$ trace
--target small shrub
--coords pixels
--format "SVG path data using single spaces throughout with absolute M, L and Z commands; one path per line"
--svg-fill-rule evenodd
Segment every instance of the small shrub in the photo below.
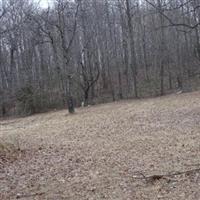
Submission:
M 0 140 L 0 164 L 6 164 L 4 163 L 15 161 L 18 157 L 23 152 L 20 147 L 19 143 L 20 142 L 16 140 L 11 142 L 10 140 L 10 142 L 2 140 Z
M 34 90 L 32 86 L 28 86 L 21 88 L 17 93 L 16 95 L 17 99 L 17 110 L 19 114 L 27 115 L 31 115 L 31 114 L 35 113 L 34 98 Z

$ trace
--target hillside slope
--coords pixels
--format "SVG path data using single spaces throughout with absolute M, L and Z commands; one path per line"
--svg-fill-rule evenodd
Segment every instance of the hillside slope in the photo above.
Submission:
M 78 200 L 95 200 L 100 199 L 121 200 L 136 199 L 141 200 L 145 199 L 196 200 L 200 197 L 200 103 L 200 91 L 186 94 L 174 95 L 153 99 L 124 101 L 91 107 L 78 109 L 75 115 L 68 115 L 66 110 L 36 115 L 30 117 L 0 121 L 0 144 L 9 146 L 8 154 L 12 154 L 12 148 L 16 148 L 15 157 L 2 155 L 0 159 L 0 199 L 38 199 L 59 200 L 63 199 Z

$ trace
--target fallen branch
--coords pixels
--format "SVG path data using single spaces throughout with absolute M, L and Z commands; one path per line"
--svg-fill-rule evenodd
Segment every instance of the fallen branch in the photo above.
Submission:
M 174 172 L 173 172 L 166 174 L 159 174 L 149 175 L 145 175 L 141 172 L 137 172 L 142 176 L 140 177 L 138 176 L 136 177 L 133 178 L 140 179 L 145 179 L 146 182 L 154 182 L 161 179 L 168 179 L 173 176 L 184 175 L 182 174 L 188 175 L 195 172 L 199 172 L 200 170 L 200 168 L 195 168 L 197 169 L 186 170 L 188 171 L 184 171 L 178 172 L 180 171 Z
M 17 194 L 16 198 L 18 199 L 23 198 L 30 197 L 43 195 L 45 193 L 43 192 L 39 192 L 41 193 L 27 194 Z

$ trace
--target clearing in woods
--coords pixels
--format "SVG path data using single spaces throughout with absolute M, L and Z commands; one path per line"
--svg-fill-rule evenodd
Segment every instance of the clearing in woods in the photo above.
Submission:
M 37 199 L 60 200 L 64 199 L 77 200 L 96 200 L 100 199 L 121 200 L 142 200 L 147 199 L 152 200 L 157 199 L 196 200 L 200 198 L 200 98 L 200 92 L 175 95 L 152 99 L 124 101 L 78 109 L 75 115 L 68 115 L 66 110 L 40 114 L 24 118 L 13 119 L 0 121 L 0 139 L 1 143 L 0 172 L 0 199 L 31 199 Z

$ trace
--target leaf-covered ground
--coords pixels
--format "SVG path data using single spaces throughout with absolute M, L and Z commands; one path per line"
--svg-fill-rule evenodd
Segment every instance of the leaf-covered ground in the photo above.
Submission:
M 200 98 L 200 92 L 195 92 L 150 99 L 124 101 L 78 109 L 75 115 L 68 115 L 66 110 L 36 115 L 29 117 L 0 121 L 0 199 L 4 200 L 17 199 L 31 200 L 36 199 L 60 200 L 64 199 L 77 200 L 96 200 L 100 199 L 121 200 L 155 200 L 159 199 L 178 200 L 196 200 L 200 198 Z

